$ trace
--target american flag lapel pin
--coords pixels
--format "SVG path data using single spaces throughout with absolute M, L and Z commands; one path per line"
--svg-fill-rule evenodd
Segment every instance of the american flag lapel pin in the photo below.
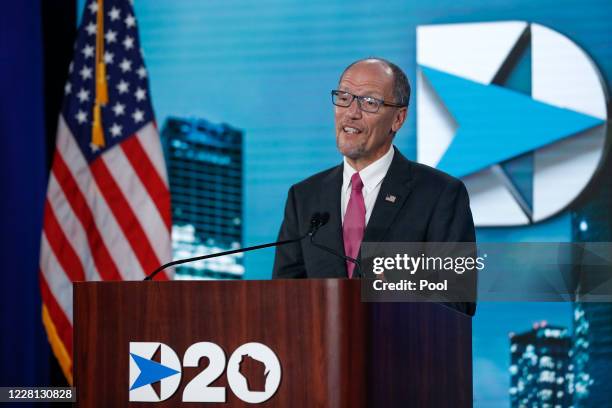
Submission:
M 386 201 L 393 203 L 395 203 L 396 199 L 396 197 L 395 195 L 387 194 L 385 198 Z

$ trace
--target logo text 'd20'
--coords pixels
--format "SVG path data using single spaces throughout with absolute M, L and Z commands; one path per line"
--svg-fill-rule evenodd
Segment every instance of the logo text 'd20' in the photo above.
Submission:
M 210 363 L 185 386 L 181 398 L 182 402 L 211 402 L 224 403 L 227 399 L 225 387 L 211 386 L 225 371 L 230 389 L 241 400 L 250 403 L 262 403 L 271 398 L 279 388 L 282 373 L 279 359 L 268 346 L 255 342 L 243 344 L 234 351 L 228 361 L 223 349 L 217 344 L 210 342 L 199 342 L 192 345 L 185 351 L 182 363 L 174 350 L 165 344 L 157 342 L 130 342 L 129 363 L 129 402 L 158 402 L 166 400 L 174 395 L 181 383 L 182 367 L 198 367 L 201 358 L 206 357 Z M 152 384 L 160 382 L 159 396 Z M 159 352 L 159 362 L 153 360 L 154 356 Z M 246 372 L 256 373 L 255 378 Z

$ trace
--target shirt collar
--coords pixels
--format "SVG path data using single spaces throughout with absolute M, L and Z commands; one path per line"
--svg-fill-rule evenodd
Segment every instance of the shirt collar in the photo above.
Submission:
M 367 192 L 370 192 L 380 184 L 384 178 L 390 166 L 394 156 L 394 149 L 392 145 L 386 154 L 363 169 L 359 173 L 362 181 Z M 343 176 L 343 185 L 346 189 L 350 187 L 352 175 L 357 172 L 347 161 L 346 157 L 344 157 Z

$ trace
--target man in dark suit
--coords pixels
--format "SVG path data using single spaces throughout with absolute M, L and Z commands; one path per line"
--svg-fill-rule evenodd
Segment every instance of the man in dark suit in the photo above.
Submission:
M 383 59 L 369 58 L 352 63 L 342 74 L 337 90 L 331 92 L 335 108 L 336 145 L 344 158 L 343 164 L 314 175 L 292 186 L 289 191 L 279 241 L 302 236 L 309 230 L 311 218 L 315 212 L 330 214 L 329 223 L 317 232 L 317 243 L 352 258 L 358 258 L 360 242 L 475 242 L 475 232 L 466 189 L 461 181 L 430 167 L 409 161 L 392 144 L 395 135 L 405 121 L 410 93 L 410 85 L 404 73 L 394 64 Z M 307 239 L 297 243 L 277 247 L 273 273 L 273 278 L 340 278 L 353 277 L 354 265 L 312 245 Z M 474 314 L 474 304 L 454 304 L 453 306 L 469 314 Z

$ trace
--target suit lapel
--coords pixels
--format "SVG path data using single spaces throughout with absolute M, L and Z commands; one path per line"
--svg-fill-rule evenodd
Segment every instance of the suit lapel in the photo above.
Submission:
M 411 191 L 411 163 L 395 148 L 394 158 L 383 181 L 371 215 L 365 231 L 363 242 L 379 242 L 383 241 L 388 230 L 394 221 L 404 204 Z
M 342 234 L 341 209 L 341 201 L 340 201 L 343 176 L 343 165 L 339 165 L 331 172 L 327 175 L 323 181 L 323 187 L 319 197 L 319 209 L 316 211 L 328 212 L 330 216 L 328 224 L 322 227 L 317 233 L 315 237 L 315 242 L 325 246 L 334 250 L 340 254 L 344 254 L 344 248 Z M 332 269 L 337 273 L 338 277 L 346 277 L 346 267 L 344 261 L 338 257 L 329 254 L 328 258 L 330 262 L 334 262 L 336 266 Z

